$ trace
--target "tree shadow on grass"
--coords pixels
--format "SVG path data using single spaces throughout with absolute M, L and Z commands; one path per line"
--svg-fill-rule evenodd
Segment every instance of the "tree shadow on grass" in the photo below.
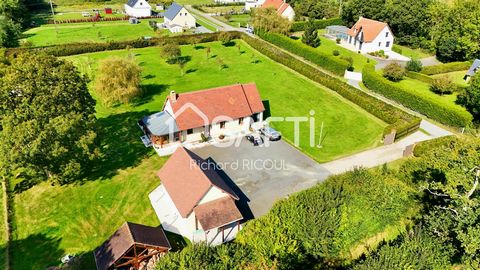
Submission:
M 231 41 L 221 44 L 225 47 L 232 47 L 236 45 L 235 41 L 232 40 L 233 41 Z
M 153 97 L 161 94 L 166 91 L 170 85 L 164 84 L 145 84 L 147 85 L 142 85 L 141 87 L 143 91 L 143 95 L 140 97 L 131 102 L 131 105 L 135 106 L 139 106 L 150 102 L 155 98 Z
M 205 49 L 206 47 L 202 45 L 197 45 L 193 47 L 195 48 L 193 49 L 198 50 Z
M 61 263 L 60 260 L 65 254 L 64 250 L 60 248 L 61 238 L 53 238 L 43 234 L 31 234 L 26 239 L 14 240 L 10 242 L 11 265 L 11 269 L 48 269 L 46 267 L 57 266 Z M 2 253 L 5 249 L 5 246 L 1 247 Z
M 146 157 L 150 156 L 155 153 L 149 148 L 145 147 L 140 138 L 143 134 L 137 124 L 138 120 L 152 112 L 145 110 L 138 112 L 129 112 L 113 115 L 103 118 L 97 119 L 97 132 L 100 143 L 102 157 L 92 166 L 91 173 L 87 176 L 86 180 L 94 180 L 110 178 L 116 174 L 118 170 L 138 165 L 140 161 Z

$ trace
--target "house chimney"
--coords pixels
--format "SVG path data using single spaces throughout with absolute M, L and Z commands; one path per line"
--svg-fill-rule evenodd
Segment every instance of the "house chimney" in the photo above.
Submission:
M 172 103 L 175 103 L 177 100 L 177 96 L 176 92 L 172 90 L 170 93 L 170 99 Z

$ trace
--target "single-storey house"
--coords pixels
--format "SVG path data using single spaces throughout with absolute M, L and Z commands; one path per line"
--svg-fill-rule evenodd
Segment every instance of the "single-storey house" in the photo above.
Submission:
M 240 220 L 244 219 L 236 204 L 239 198 L 232 189 L 217 172 L 217 168 L 211 160 L 204 160 L 189 150 L 180 146 L 168 160 L 157 174 L 162 184 L 149 194 L 150 201 L 164 229 L 183 236 L 194 242 L 205 242 L 210 245 L 216 245 L 232 240 L 241 228 Z
M 192 144 L 204 141 L 208 138 L 238 137 L 248 134 L 253 123 L 262 123 L 263 119 L 264 106 L 256 85 L 252 84 L 239 84 L 185 93 L 178 93 L 171 91 L 164 104 L 163 111 L 143 118 L 138 123 L 141 128 L 159 154 L 164 155 L 171 154 L 178 146 L 183 145 L 187 147 Z
M 143 17 L 148 17 L 152 15 L 152 8 L 146 0 L 128 0 L 127 4 L 124 5 L 125 12 L 128 16 L 140 18 Z
M 295 13 L 292 7 L 284 0 L 267 0 L 260 6 L 263 8 L 274 8 L 280 16 L 281 16 L 288 19 L 288 20 L 293 21 L 295 16 Z
M 96 266 L 98 270 L 124 269 L 147 269 L 147 265 L 152 264 L 161 256 L 170 250 L 171 246 L 162 228 L 158 227 L 153 227 L 127 222 L 125 222 L 115 233 L 99 247 L 94 251 L 94 255 Z
M 394 41 L 394 37 L 392 32 L 390 28 L 386 23 L 361 17 L 360 18 L 347 33 L 348 35 L 348 42 L 349 47 L 356 51 L 360 51 L 362 53 L 367 53 L 374 52 L 382 50 L 386 52 L 391 51 L 393 46 Z
M 480 59 L 476 59 L 473 63 L 472 65 L 467 72 L 464 78 L 465 81 L 469 81 L 471 77 L 475 76 L 480 70 Z
M 196 27 L 196 20 L 192 14 L 186 9 L 182 6 L 175 2 L 173 2 L 164 14 L 164 23 L 165 27 L 169 29 L 172 32 L 178 32 L 179 29 L 188 29 Z

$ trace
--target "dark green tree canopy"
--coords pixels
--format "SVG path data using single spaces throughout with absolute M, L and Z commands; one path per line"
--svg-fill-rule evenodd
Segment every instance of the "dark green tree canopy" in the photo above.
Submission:
M 96 133 L 93 128 L 95 121 L 95 102 L 87 90 L 87 78 L 80 76 L 74 65 L 47 55 L 25 53 L 12 60 L 3 70 L 4 76 L 0 78 L 0 172 L 5 175 L 18 176 L 28 180 L 38 181 L 48 179 L 60 183 L 70 182 L 82 175 L 89 161 L 95 157 L 98 151 L 95 146 Z
M 307 24 L 306 29 L 302 37 L 302 42 L 310 46 L 315 48 L 319 46 L 320 46 L 321 42 L 318 36 L 318 32 L 316 27 L 312 20 L 310 20 Z

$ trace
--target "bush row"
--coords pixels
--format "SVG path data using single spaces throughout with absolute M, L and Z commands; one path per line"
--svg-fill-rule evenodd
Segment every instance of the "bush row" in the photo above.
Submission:
M 331 19 L 319 20 L 315 20 L 314 23 L 317 29 L 323 29 L 327 27 L 327 26 L 336 25 L 342 25 L 343 23 L 342 19 L 340 18 L 329 18 Z M 291 31 L 294 32 L 301 31 L 305 30 L 307 23 L 306 21 L 301 21 L 299 22 L 295 22 L 292 24 Z
M 366 65 L 363 71 L 363 81 L 368 88 L 402 104 L 435 120 L 451 126 L 464 127 L 471 125 L 473 118 L 471 114 L 461 108 L 457 107 L 453 105 L 449 106 L 444 104 L 439 104 L 435 99 L 417 95 L 411 91 L 394 83 L 389 81 L 376 72 L 373 65 Z
M 410 71 L 407 72 L 407 77 L 424 82 L 425 83 L 432 84 L 433 80 L 434 79 L 424 74 Z
M 437 149 L 441 147 L 450 147 L 450 146 L 458 141 L 457 137 L 453 135 L 449 136 L 446 136 L 418 143 L 415 147 L 414 152 L 414 156 L 418 157 L 422 157 L 423 156 L 434 149 Z
M 323 51 L 315 49 L 311 47 L 300 42 L 297 42 L 286 36 L 278 34 L 262 32 L 256 33 L 263 39 L 280 47 L 294 54 L 298 55 L 335 74 L 340 76 L 344 75 L 345 70 L 351 66 L 348 62 L 344 60 L 334 56 L 331 54 L 324 53 Z
M 466 61 L 464 62 L 453 62 L 449 63 L 423 67 L 422 71 L 421 72 L 422 74 L 431 75 L 446 73 L 465 70 L 468 70 L 472 64 L 472 61 Z
M 396 139 L 415 131 L 418 129 L 421 119 L 405 112 L 395 107 L 377 99 L 360 90 L 357 89 L 338 79 L 319 70 L 276 48 L 271 46 L 268 42 L 245 35 L 241 38 L 255 49 L 263 54 L 276 61 L 325 86 L 338 93 L 345 98 L 356 104 L 371 114 L 389 124 L 385 129 L 384 134 L 388 134 L 393 130 L 397 131 Z
M 76 43 L 34 48 L 33 50 L 44 52 L 56 56 L 66 56 L 79 54 L 113 50 L 119 50 L 129 48 L 142 48 L 159 45 L 165 42 L 175 42 L 181 45 L 217 41 L 218 39 L 219 32 L 215 33 L 182 35 L 167 37 L 147 39 L 141 39 L 126 41 L 115 41 L 104 43 Z M 8 55 L 19 53 L 26 49 L 18 48 L 10 49 L 7 52 Z M 233 39 L 240 37 L 238 32 L 229 32 Z

